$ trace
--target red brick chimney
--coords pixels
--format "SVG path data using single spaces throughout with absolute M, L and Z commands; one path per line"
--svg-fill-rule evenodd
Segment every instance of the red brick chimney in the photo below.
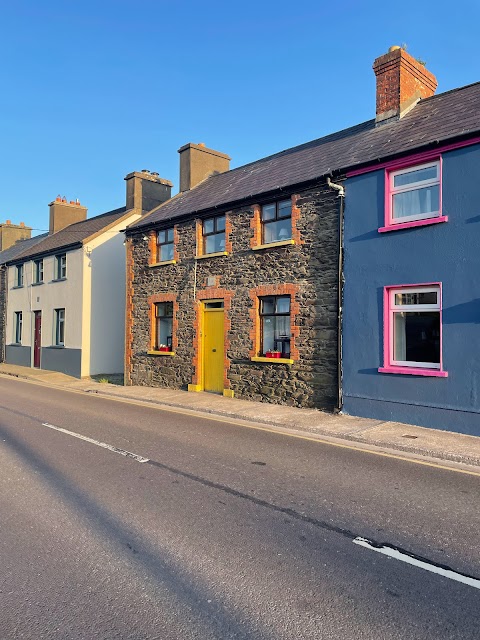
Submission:
M 393 119 L 399 119 L 415 106 L 419 99 L 433 96 L 438 84 L 434 75 L 427 70 L 424 65 L 418 61 L 400 47 L 392 46 L 388 52 L 375 60 L 373 66 L 377 81 L 376 90 L 376 123 L 380 124 Z

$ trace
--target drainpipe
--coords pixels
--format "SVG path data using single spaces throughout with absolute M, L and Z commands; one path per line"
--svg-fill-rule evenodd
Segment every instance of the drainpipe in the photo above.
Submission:
M 338 281 L 337 285 L 338 295 L 338 304 L 337 329 L 338 333 L 337 344 L 337 406 L 335 412 L 341 413 L 343 405 L 342 382 L 342 315 L 343 293 L 343 242 L 344 212 L 344 205 L 345 189 L 342 185 L 332 182 L 329 176 L 326 181 L 328 187 L 336 190 L 340 199 L 339 208 L 339 222 L 338 239 L 339 243 L 338 256 Z

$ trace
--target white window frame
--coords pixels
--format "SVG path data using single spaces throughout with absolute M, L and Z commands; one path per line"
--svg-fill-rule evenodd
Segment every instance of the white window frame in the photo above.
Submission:
M 24 285 L 24 263 L 20 263 L 22 264 L 15 265 L 15 269 L 14 286 L 17 287 L 23 287 Z
M 33 284 L 39 284 L 44 282 L 44 262 L 43 258 L 33 260 Z
M 19 311 L 14 313 L 14 344 L 22 344 L 23 322 L 23 311 Z
M 55 320 L 54 330 L 55 332 L 55 346 L 65 346 L 65 308 L 59 308 L 54 310 Z M 63 326 L 63 341 L 60 341 L 60 327 L 61 323 Z M 60 311 L 63 314 L 60 317 Z
M 66 279 L 67 273 L 67 253 L 55 254 L 55 269 L 54 280 L 61 280 Z
M 441 163 L 439 159 L 435 161 L 417 165 L 413 165 L 389 172 L 389 216 L 391 225 L 401 224 L 403 223 L 437 218 L 441 216 L 442 205 L 441 188 L 442 181 L 441 176 Z M 395 195 L 435 185 L 439 186 L 439 210 L 420 214 L 416 214 L 395 218 L 394 213 L 393 200 Z M 435 166 L 437 170 L 437 177 L 433 179 L 422 180 L 397 187 L 394 187 L 394 180 L 397 176 L 419 170 L 429 168 Z
M 410 367 L 420 369 L 431 369 L 440 370 L 442 365 L 442 338 L 441 334 L 442 328 L 441 305 L 441 286 L 409 287 L 403 287 L 393 288 L 389 290 L 389 322 L 390 330 L 389 361 L 391 366 L 398 367 Z M 433 311 L 438 311 L 440 318 L 440 362 L 438 363 L 394 360 L 395 330 L 395 312 L 410 312 Z M 425 304 L 399 305 L 395 304 L 395 294 L 427 293 L 431 292 L 437 293 L 437 304 Z

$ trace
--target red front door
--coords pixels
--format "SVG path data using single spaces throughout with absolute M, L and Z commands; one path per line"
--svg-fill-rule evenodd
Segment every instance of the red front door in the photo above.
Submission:
M 41 311 L 35 311 L 34 314 L 35 321 L 34 322 L 34 367 L 40 368 L 41 341 Z

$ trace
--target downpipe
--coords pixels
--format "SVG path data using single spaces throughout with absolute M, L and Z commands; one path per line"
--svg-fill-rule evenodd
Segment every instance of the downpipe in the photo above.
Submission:
M 339 219 L 338 240 L 339 244 L 338 255 L 338 278 L 337 287 L 338 297 L 337 306 L 338 310 L 337 317 L 337 330 L 338 334 L 337 343 L 337 405 L 335 409 L 335 413 L 341 413 L 343 406 L 342 379 L 342 333 L 343 289 L 344 276 L 343 273 L 343 252 L 344 230 L 344 207 L 345 189 L 343 185 L 331 181 L 330 177 L 327 177 L 326 182 L 328 187 L 337 191 L 337 197 L 340 198 L 339 209 Z

